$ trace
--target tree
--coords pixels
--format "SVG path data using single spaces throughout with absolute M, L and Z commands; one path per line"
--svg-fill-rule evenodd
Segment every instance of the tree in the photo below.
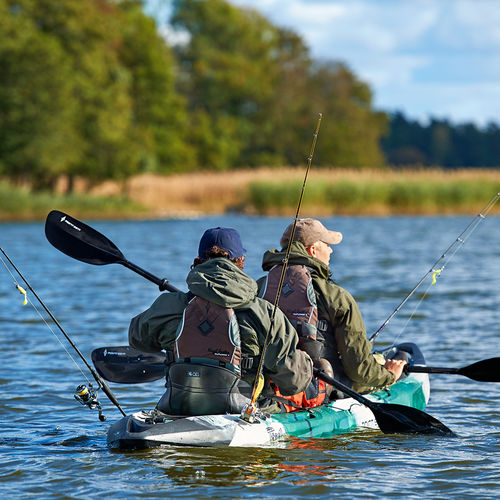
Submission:
M 187 130 L 183 101 L 175 90 L 175 64 L 168 46 L 156 32 L 154 22 L 144 15 L 139 0 L 112 1 L 108 0 L 0 0 L 0 33 L 5 41 L 0 49 L 0 67 L 2 71 L 2 87 L 0 91 L 0 137 L 1 168 L 4 173 L 29 178 L 37 187 L 50 186 L 59 174 L 86 176 L 91 182 L 105 179 L 122 179 L 141 170 L 168 171 L 182 168 L 190 163 L 190 154 L 183 137 Z
M 181 88 L 187 97 L 192 123 L 192 137 L 198 151 L 198 163 L 204 167 L 222 169 L 238 164 L 252 162 L 252 153 L 266 119 L 263 109 L 272 96 L 275 71 L 272 53 L 276 38 L 276 30 L 268 21 L 253 10 L 239 9 L 222 0 L 203 1 L 193 0 L 175 0 L 172 21 L 174 28 L 188 31 L 191 39 L 186 46 L 177 49 L 180 65 L 180 76 Z
M 0 0 L 0 32 L 2 36 L 2 44 L 0 48 L 0 72 L 2 81 L 0 87 L 0 172 L 20 181 L 31 180 L 36 187 L 46 187 L 51 185 L 59 174 L 63 173 L 77 161 L 84 145 L 77 132 L 77 109 L 72 99 L 73 85 L 71 62 L 58 42 L 40 30 L 21 5 L 11 5 L 5 0 Z
M 381 167 L 386 163 L 381 151 L 379 142 L 381 137 L 387 130 L 387 117 L 385 113 L 373 111 L 371 107 L 372 95 L 368 85 L 358 80 L 352 72 L 342 64 L 336 63 L 324 63 L 315 66 L 309 78 L 310 92 L 312 101 L 317 109 L 324 110 L 325 124 L 321 132 L 322 147 L 318 151 L 317 159 L 318 163 L 357 168 L 366 167 Z
M 188 44 L 177 51 L 180 63 L 182 88 L 187 97 L 192 118 L 203 116 L 203 120 L 193 123 L 193 130 L 200 123 L 212 122 L 210 126 L 196 132 L 198 150 L 213 144 L 219 148 L 219 156 L 212 155 L 217 164 L 205 165 L 211 168 L 226 168 L 231 165 L 298 164 L 303 162 L 308 151 L 318 112 L 325 112 L 325 123 L 322 133 L 323 147 L 327 146 L 320 158 L 320 163 L 347 166 L 378 166 L 384 163 L 378 140 L 386 127 L 386 115 L 371 110 L 371 93 L 367 85 L 359 81 L 344 66 L 337 64 L 314 65 L 307 48 L 300 37 L 291 31 L 276 27 L 252 9 L 239 9 L 222 0 L 175 0 L 172 23 L 175 28 L 187 31 L 190 37 Z M 217 141 L 203 135 L 211 130 L 221 131 Z M 219 123 L 231 123 L 228 128 L 221 127 Z M 210 156 L 200 153 L 198 160 Z M 223 143 L 232 143 L 234 147 L 225 147 Z
M 154 21 L 143 14 L 140 2 L 122 2 L 121 6 L 125 14 L 122 24 L 122 33 L 123 41 L 119 50 L 119 56 L 121 61 L 129 71 L 131 76 L 130 93 L 132 99 L 133 127 L 133 135 L 140 152 L 140 171 L 154 171 L 164 173 L 192 168 L 194 161 L 194 155 L 188 144 L 187 138 L 189 131 L 184 99 L 175 91 L 176 63 L 170 49 L 158 34 Z

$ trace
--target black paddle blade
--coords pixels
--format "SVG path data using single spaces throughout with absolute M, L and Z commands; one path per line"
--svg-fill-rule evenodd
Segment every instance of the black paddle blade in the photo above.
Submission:
M 427 434 L 447 436 L 451 437 L 456 436 L 450 429 L 438 420 L 430 415 L 424 412 L 412 407 L 402 405 L 386 403 L 376 403 L 376 406 L 369 407 L 373 412 L 377 422 L 381 431 L 388 434 L 392 433 L 415 434 Z
M 500 382 L 500 358 L 496 357 L 476 362 L 466 367 L 458 369 L 457 373 L 477 381 L 486 382 Z
M 100 376 L 106 380 L 111 382 L 127 384 L 142 383 L 158 380 L 164 377 L 166 372 L 165 359 L 165 353 L 146 353 L 127 346 L 121 346 L 117 347 L 105 347 L 96 349 L 92 352 L 91 357 L 95 367 Z
M 106 237 L 94 229 L 80 221 L 60 211 L 54 210 L 48 214 L 45 225 L 45 233 L 48 240 L 52 245 L 63 253 L 71 257 L 86 263 L 97 265 L 104 265 L 112 263 L 118 263 L 126 260 L 121 251 Z
M 313 368 L 314 375 L 348 395 L 360 403 L 368 407 L 373 413 L 381 431 L 384 433 L 403 433 L 408 434 L 417 433 L 421 434 L 454 435 L 452 431 L 436 419 L 422 411 L 415 408 L 397 404 L 383 403 L 378 403 L 371 400 L 358 393 L 339 381 L 327 375 L 321 370 L 317 368 Z

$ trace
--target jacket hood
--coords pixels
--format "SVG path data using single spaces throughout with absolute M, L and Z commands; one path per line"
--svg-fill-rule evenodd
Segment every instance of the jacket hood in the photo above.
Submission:
M 215 258 L 198 265 L 193 269 L 189 273 L 186 280 L 189 290 L 195 295 L 203 298 L 221 306 L 229 308 L 236 308 L 241 307 L 254 300 L 257 295 L 258 286 L 255 280 L 254 280 L 229 260 L 225 258 Z
M 304 245 L 300 242 L 294 241 L 291 245 L 289 260 L 289 264 L 294 264 L 305 265 L 312 269 L 318 276 L 325 279 L 329 279 L 331 272 L 329 266 L 318 259 L 310 255 L 307 251 Z M 262 267 L 264 271 L 268 271 L 276 265 L 282 265 L 286 253 L 286 249 L 279 250 L 273 249 L 265 252 L 263 258 Z

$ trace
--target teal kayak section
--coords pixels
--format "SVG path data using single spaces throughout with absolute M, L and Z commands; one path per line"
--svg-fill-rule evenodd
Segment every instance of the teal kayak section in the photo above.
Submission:
M 349 410 L 338 410 L 333 407 L 335 403 L 314 408 L 307 411 L 300 411 L 283 414 L 272 414 L 272 420 L 281 423 L 284 427 L 288 435 L 296 437 L 311 438 L 328 438 L 333 436 L 350 432 L 358 427 L 355 417 Z M 399 404 L 414 407 L 420 410 L 425 410 L 426 402 L 422 381 L 409 377 L 398 382 L 389 388 L 370 394 L 370 398 L 377 402 Z
M 308 411 L 299 411 L 285 414 L 273 415 L 272 420 L 280 422 L 285 428 L 287 434 L 294 437 L 313 438 L 327 438 L 337 434 L 342 434 L 354 430 L 357 426 L 356 420 L 353 414 L 346 410 L 335 410 L 329 405 L 314 408 Z
M 413 377 L 408 377 L 385 389 L 371 394 L 370 397 L 379 402 L 384 402 L 414 407 L 420 410 L 424 410 L 427 403 L 423 388 L 423 384 L 420 381 Z

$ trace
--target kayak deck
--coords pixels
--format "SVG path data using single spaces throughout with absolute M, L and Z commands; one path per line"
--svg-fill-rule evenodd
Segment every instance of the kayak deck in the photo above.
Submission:
M 287 437 L 310 438 L 329 438 L 361 428 L 378 428 L 374 415 L 370 409 L 351 398 L 346 398 L 308 410 L 282 414 L 276 414 L 257 420 L 253 423 L 244 422 L 236 415 L 210 415 L 179 418 L 153 418 L 154 413 L 141 411 L 123 418 L 111 426 L 108 433 L 108 444 L 111 448 L 128 449 L 150 448 L 162 445 L 199 446 L 266 446 L 273 445 Z M 400 404 L 424 410 L 429 394 L 429 383 L 428 376 L 424 374 L 413 374 L 386 389 L 366 396 L 375 402 Z
M 329 438 L 363 428 L 378 429 L 378 425 L 372 410 L 352 398 L 345 398 L 314 408 L 287 413 L 259 417 L 252 423 L 241 420 L 238 415 L 209 415 L 182 417 L 175 417 L 159 414 L 155 411 L 140 411 L 124 417 L 112 425 L 108 432 L 107 441 L 110 448 L 127 449 L 143 449 L 164 445 L 203 446 L 207 447 L 218 446 L 279 446 L 287 437 L 310 438 Z M 387 388 L 364 396 L 377 403 L 387 403 L 412 407 L 424 411 L 430 396 L 429 376 L 424 373 L 412 373 Z M 416 365 L 425 365 L 425 359 L 415 344 L 402 344 L 391 348 L 391 357 L 401 351 L 410 355 L 409 363 Z
M 346 433 L 360 427 L 377 429 L 378 425 L 371 410 L 351 398 L 347 398 L 306 411 L 302 411 L 273 415 L 272 419 L 284 426 L 286 434 L 296 437 L 309 438 L 330 438 L 337 435 Z M 421 410 L 425 409 L 428 399 L 428 377 L 422 377 L 410 376 L 388 388 L 366 396 L 367 398 L 379 403 L 394 403 L 413 407 Z

